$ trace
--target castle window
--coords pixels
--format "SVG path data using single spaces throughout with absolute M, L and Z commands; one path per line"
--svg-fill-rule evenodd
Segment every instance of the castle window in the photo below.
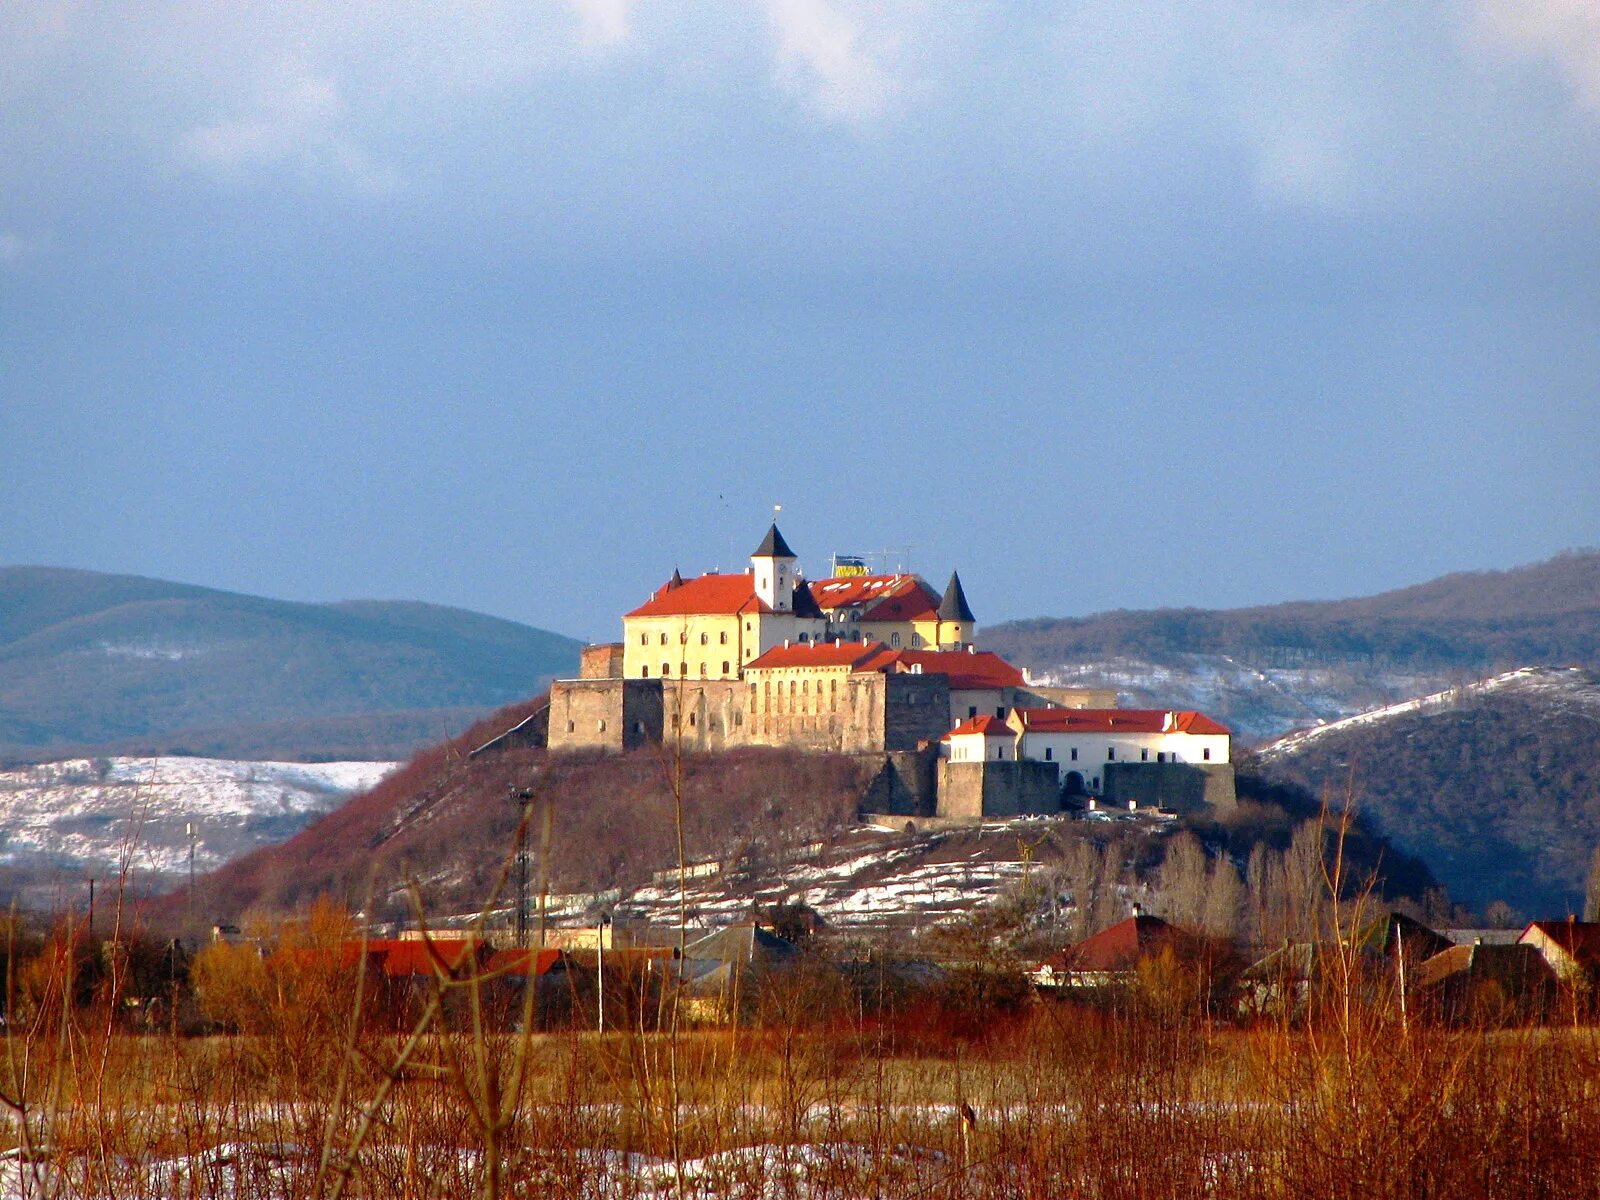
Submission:
M 689 715 L 689 726 L 692 728 L 697 726 L 697 713 L 691 712 Z
M 575 722 L 569 720 L 566 724 L 567 733 L 573 733 L 575 730 Z
M 648 635 L 645 633 L 640 633 L 640 645 L 648 645 Z
M 659 636 L 659 644 L 664 645 L 668 644 L 668 635 L 663 631 Z
M 1046 746 L 1044 756 L 1045 761 L 1053 761 L 1053 748 Z
M 688 638 L 687 631 L 680 632 L 679 638 L 680 644 L 687 644 Z
M 1070 750 L 1070 761 L 1076 762 L 1078 759 L 1078 748 L 1073 746 Z
M 1149 761 L 1149 753 L 1147 748 L 1143 748 L 1141 751 L 1141 761 Z
M 891 633 L 891 646 L 895 648 L 899 648 L 901 644 L 901 638 L 899 632 Z
M 708 666 L 703 660 L 699 665 L 699 674 L 701 678 L 706 678 L 708 674 Z
M 1202 756 L 1204 760 L 1209 761 L 1211 757 L 1211 751 L 1208 747 L 1202 750 Z
M 725 645 L 728 643 L 728 634 L 724 631 L 719 634 L 720 644 Z
M 679 671 L 680 677 L 686 677 L 688 674 L 687 665 L 687 661 L 681 661 L 679 665 Z
M 708 634 L 702 632 L 700 635 L 700 644 L 703 646 L 708 644 Z
M 736 710 L 733 715 L 734 722 L 735 726 L 742 726 L 742 712 Z
M 664 678 L 670 676 L 670 663 L 663 662 L 661 668 L 661 673 Z
M 728 660 L 723 660 L 721 666 L 721 671 L 724 676 L 728 675 L 730 672 L 730 664 Z
M 634 721 L 634 733 L 641 735 L 645 732 L 644 721 Z
M 647 664 L 641 665 L 641 678 L 649 678 L 649 668 Z
M 1116 756 L 1115 755 L 1115 747 L 1108 747 L 1107 754 L 1107 761 L 1114 761 Z
M 1005 706 L 998 706 L 996 709 L 996 717 L 999 719 L 1004 720 L 1007 712 Z
M 607 728 L 607 723 L 604 718 L 597 721 L 597 728 L 599 732 L 605 732 Z

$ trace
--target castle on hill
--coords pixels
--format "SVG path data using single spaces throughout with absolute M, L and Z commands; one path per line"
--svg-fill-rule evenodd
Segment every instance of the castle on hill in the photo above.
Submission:
M 645 602 L 623 616 L 623 640 L 584 648 L 579 678 L 551 685 L 546 742 L 552 751 L 620 751 L 656 742 L 702 752 L 745 746 L 780 746 L 861 756 L 878 765 L 877 807 L 899 815 L 971 818 L 1060 811 L 1074 797 L 1115 802 L 1128 768 L 1137 763 L 1169 770 L 1144 773 L 1131 795 L 1155 805 L 1177 794 L 1157 776 L 1194 766 L 1185 795 L 1215 804 L 1224 792 L 1212 778 L 1226 765 L 1226 799 L 1232 794 L 1226 730 L 1198 714 L 1166 714 L 1174 719 L 1116 724 L 1115 694 L 1107 690 L 1046 687 L 1003 659 L 975 647 L 977 621 L 955 571 L 941 593 L 916 574 L 843 573 L 817 581 L 806 579 L 795 555 L 774 522 L 752 555 L 748 571 L 683 578 L 676 570 Z M 1069 732 L 1060 715 L 1074 709 L 1083 717 Z M 1093 752 L 1109 752 L 1109 759 L 1088 761 Z

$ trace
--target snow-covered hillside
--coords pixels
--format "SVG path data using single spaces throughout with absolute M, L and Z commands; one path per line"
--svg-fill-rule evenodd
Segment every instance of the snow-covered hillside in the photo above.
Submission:
M 1169 654 L 1158 661 L 1129 656 L 1062 664 L 1032 674 L 1043 685 L 1112 688 L 1118 692 L 1122 704 L 1129 707 L 1190 708 L 1203 711 L 1229 724 L 1247 742 L 1275 737 L 1298 727 L 1338 720 L 1454 683 L 1447 675 L 1344 665 L 1258 668 L 1225 654 Z
M 1477 698 L 1506 693 L 1536 696 L 1559 707 L 1592 713 L 1600 720 L 1600 689 L 1593 675 L 1580 668 L 1524 667 L 1461 686 L 1449 688 L 1404 701 L 1375 708 L 1341 719 L 1289 734 L 1265 745 L 1258 752 L 1263 761 L 1292 755 L 1324 737 L 1413 713 L 1427 713 L 1452 708 Z
M 193 825 L 195 870 L 202 873 L 261 845 L 283 840 L 355 793 L 368 789 L 397 765 L 391 762 L 345 762 L 327 763 L 257 762 L 179 757 L 74 759 L 0 771 L 0 866 L 38 869 L 113 882 L 126 861 L 140 890 L 168 886 L 187 874 L 189 849 L 188 825 Z
M 877 826 L 857 828 L 815 855 L 802 852 L 754 870 L 691 871 L 685 898 L 691 922 L 711 927 L 747 918 L 752 909 L 790 901 L 805 904 L 835 928 L 924 927 L 962 918 L 1017 892 L 1027 878 L 1035 891 L 1034 902 L 1050 908 L 1071 908 L 1071 898 L 1052 894 L 1048 869 L 1033 870 L 1024 859 L 1026 848 L 1044 843 L 1061 818 L 1024 817 L 990 822 L 969 829 L 913 833 Z M 668 928 L 677 920 L 678 891 L 675 872 L 663 871 L 655 884 L 618 898 L 613 905 L 617 915 Z M 1159 835 L 1168 831 L 1161 821 L 1134 822 Z

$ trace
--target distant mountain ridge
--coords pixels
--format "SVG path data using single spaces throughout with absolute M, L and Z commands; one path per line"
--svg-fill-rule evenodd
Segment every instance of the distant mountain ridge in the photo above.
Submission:
M 564 636 L 469 611 L 415 602 L 356 601 L 322 604 L 283 601 L 140 577 L 61 568 L 0 567 L 0 754 L 36 758 L 99 749 L 194 752 L 184 741 L 190 734 L 215 756 L 324 756 L 394 758 L 483 712 L 538 691 L 550 677 L 573 670 L 581 643 Z
M 1259 749 L 1259 768 L 1270 776 L 1326 792 L 1338 802 L 1347 794 L 1390 840 L 1423 860 L 1454 897 L 1480 908 L 1501 898 L 1527 916 L 1559 917 L 1582 910 L 1587 865 L 1600 839 L 1600 675 L 1581 668 L 1529 667 L 1289 735 Z
M 1229 722 L 1248 738 L 1271 737 L 1293 728 L 1339 718 L 1525 663 L 1600 667 L 1600 550 L 1568 551 L 1541 563 L 1499 571 L 1464 572 L 1368 597 L 1331 601 L 1300 601 L 1227 610 L 1179 609 L 1121 610 L 1079 618 L 1042 618 L 999 624 L 981 633 L 983 644 L 1056 683 L 1118 687 L 1132 703 L 1192 703 Z

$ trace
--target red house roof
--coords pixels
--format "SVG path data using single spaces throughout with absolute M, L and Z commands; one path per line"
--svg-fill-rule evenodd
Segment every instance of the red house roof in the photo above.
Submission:
M 670 581 L 655 592 L 647 602 L 624 615 L 628 617 L 650 617 L 704 615 L 728 615 L 750 612 L 767 614 L 774 611 L 756 596 L 753 576 L 747 574 L 708 574 L 685 580 L 675 585 Z
M 935 651 L 923 650 L 891 651 L 898 669 L 907 670 L 920 667 L 923 674 L 941 674 L 947 676 L 952 690 L 986 690 L 1025 686 L 1023 672 L 993 652 Z
M 561 949 L 547 948 L 531 948 L 525 949 L 513 948 L 497 951 L 490 956 L 485 966 L 486 974 L 496 976 L 543 977 L 564 957 Z
M 1141 959 L 1157 954 L 1170 945 L 1180 953 L 1193 954 L 1216 950 L 1216 943 L 1192 931 L 1173 925 L 1158 917 L 1140 914 L 1129 918 L 1071 946 L 1045 963 L 1059 973 L 1082 972 L 1117 974 L 1134 970 Z
M 997 717 L 987 715 L 981 715 L 963 722 L 945 734 L 941 740 L 948 741 L 951 737 L 981 734 L 986 738 L 991 737 L 1015 738 L 1017 732 Z
M 861 607 L 863 621 L 900 621 L 936 617 L 941 598 L 918 576 L 906 574 L 881 576 L 843 576 L 812 582 L 810 590 L 819 607 L 826 612 L 849 607 Z
M 1026 732 L 1159 734 L 1165 732 L 1180 732 L 1192 734 L 1228 735 L 1232 732 L 1225 726 L 1198 711 L 1118 709 L 1028 708 L 1016 710 Z M 1173 722 L 1168 724 L 1169 711 Z
M 446 975 L 456 974 L 475 957 L 479 943 L 467 938 L 402 939 L 378 939 L 367 942 L 369 953 L 382 954 L 382 972 L 389 977 L 432 977 L 441 972 Z
M 746 665 L 745 669 L 808 667 L 849 667 L 853 669 L 864 669 L 885 650 L 881 643 L 873 641 L 864 643 L 842 642 L 796 642 L 770 649 Z

